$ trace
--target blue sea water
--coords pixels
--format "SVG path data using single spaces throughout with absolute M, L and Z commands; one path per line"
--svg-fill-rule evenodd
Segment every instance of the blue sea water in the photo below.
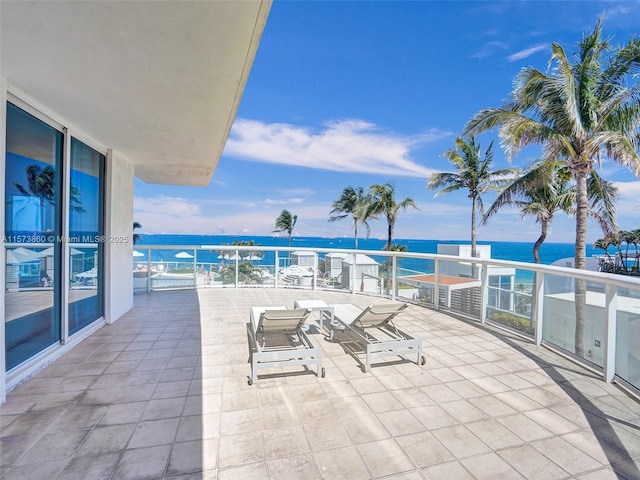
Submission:
M 230 244 L 234 241 L 254 241 L 256 245 L 267 246 L 279 246 L 286 247 L 288 243 L 287 237 L 257 236 L 190 235 L 154 234 L 141 234 L 141 245 L 194 245 L 192 246 Z M 523 262 L 533 262 L 533 243 L 523 242 L 495 242 L 479 241 L 478 245 L 491 245 L 492 258 Z M 292 237 L 292 247 L 301 250 L 313 248 L 325 248 L 350 249 L 354 248 L 354 238 L 296 237 Z M 540 250 L 541 263 L 550 264 L 559 259 L 574 256 L 574 245 L 566 243 L 544 243 Z M 468 244 L 470 241 L 452 241 L 409 239 L 395 239 L 394 243 L 406 245 L 408 252 L 427 253 L 437 253 L 437 244 Z M 359 249 L 366 250 L 381 250 L 386 241 L 378 239 L 361 239 L 359 241 Z M 218 253 L 199 252 L 197 261 L 216 261 Z M 596 253 L 591 246 L 587 244 L 587 257 Z M 160 256 L 156 259 L 170 260 L 170 252 L 166 252 L 169 257 Z M 265 264 L 271 259 L 268 254 L 264 260 Z

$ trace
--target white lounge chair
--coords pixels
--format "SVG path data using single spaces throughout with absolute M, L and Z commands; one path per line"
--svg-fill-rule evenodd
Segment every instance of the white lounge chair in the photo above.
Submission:
M 334 311 L 334 322 L 331 329 L 343 330 L 350 340 L 366 352 L 366 358 L 362 368 L 364 372 L 370 371 L 372 359 L 386 356 L 417 355 L 416 363 L 423 365 L 427 362 L 422 353 L 422 340 L 411 336 L 397 328 L 392 321 L 394 317 L 401 313 L 408 305 L 395 303 L 393 304 L 370 305 L 364 310 L 352 304 L 339 304 L 333 305 Z
M 317 374 L 324 378 L 325 370 L 322 366 L 322 350 L 314 346 L 308 338 L 302 327 L 312 310 L 306 309 L 288 309 L 282 305 L 274 307 L 252 307 L 250 315 L 252 343 L 251 361 L 252 367 L 250 385 L 256 383 L 258 379 L 258 369 L 286 366 L 306 365 L 315 364 L 317 368 Z

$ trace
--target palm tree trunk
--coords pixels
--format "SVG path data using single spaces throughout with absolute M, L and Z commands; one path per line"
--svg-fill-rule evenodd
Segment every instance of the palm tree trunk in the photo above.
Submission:
M 393 235 L 394 226 L 392 221 L 389 221 L 388 224 L 388 233 L 387 250 L 391 250 L 392 241 Z
M 576 183 L 576 200 L 577 204 L 576 219 L 575 262 L 575 269 L 586 269 L 586 237 L 588 214 L 587 175 L 586 169 L 580 169 L 575 173 Z M 586 305 L 586 280 L 575 279 L 575 284 L 575 353 L 579 358 L 584 358 L 584 340 Z
M 355 248 L 357 251 L 358 247 L 358 223 L 356 220 L 354 223 L 354 236 Z
M 472 195 L 472 204 L 471 227 L 471 254 L 474 259 L 477 255 L 476 246 L 476 197 Z M 477 279 L 477 267 L 475 263 L 472 263 L 472 269 L 471 274 L 472 278 Z
M 548 221 L 542 219 L 541 224 L 541 234 L 535 243 L 533 249 L 533 254 L 535 263 L 539 264 L 540 262 L 539 250 L 546 238 L 547 234 L 548 225 Z

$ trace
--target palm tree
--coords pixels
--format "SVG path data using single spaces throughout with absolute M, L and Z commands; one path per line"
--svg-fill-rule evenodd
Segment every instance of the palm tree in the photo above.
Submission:
M 293 230 L 297 221 L 297 215 L 292 215 L 288 210 L 284 209 L 276 220 L 275 225 L 276 229 L 272 232 L 277 233 L 286 231 L 288 234 L 288 246 L 291 247 L 291 238 Z
M 508 175 L 512 175 L 518 170 L 511 168 L 502 169 L 495 171 L 490 170 L 493 158 L 492 142 L 484 153 L 484 158 L 481 158 L 480 145 L 476 145 L 474 137 L 470 137 L 468 142 L 461 137 L 457 137 L 455 143 L 456 149 L 450 149 L 443 155 L 456 167 L 456 172 L 449 173 L 443 172 L 432 174 L 428 180 L 427 189 L 434 189 L 443 188 L 434 194 L 436 196 L 464 189 L 468 190 L 468 197 L 472 200 L 471 223 L 471 238 L 472 256 L 476 257 L 476 215 L 479 207 L 481 214 L 483 211 L 483 203 L 481 195 L 489 191 L 497 191 L 506 184 L 509 179 Z
M 414 201 L 409 197 L 404 198 L 401 202 L 397 202 L 395 198 L 395 186 L 391 181 L 384 184 L 376 184 L 371 186 L 368 194 L 361 208 L 360 218 L 366 220 L 370 218 L 375 218 L 380 215 L 384 215 L 387 220 L 388 226 L 386 250 L 391 250 L 395 224 L 400 209 L 405 210 L 410 207 L 419 210 Z
M 362 206 L 365 200 L 365 193 L 362 187 L 354 188 L 350 186 L 345 188 L 338 199 L 332 203 L 332 208 L 329 221 L 334 221 L 344 219 L 350 215 L 353 220 L 355 249 L 358 249 L 358 223 L 363 224 L 367 230 L 367 238 L 370 233 L 370 229 L 366 219 L 362 217 L 364 212 Z
M 133 223 L 133 230 L 134 232 L 132 237 L 134 245 L 141 240 L 141 236 L 137 233 L 135 233 L 135 230 L 138 229 L 142 228 L 142 226 L 139 222 L 135 221 Z
M 511 100 L 499 108 L 488 108 L 477 113 L 466 126 L 464 133 L 474 135 L 497 127 L 509 160 L 528 145 L 543 145 L 544 157 L 562 159 L 576 183 L 576 216 L 575 267 L 586 269 L 586 233 L 589 208 L 587 189 L 587 180 L 595 162 L 600 160 L 603 153 L 613 160 L 630 168 L 636 175 L 640 175 L 640 160 L 637 130 L 640 123 L 640 86 L 632 79 L 640 64 L 640 37 L 633 38 L 624 46 L 613 49 L 607 40 L 602 38 L 602 18 L 592 32 L 583 37 L 573 63 L 567 56 L 561 45 L 553 43 L 550 61 L 551 72 L 546 74 L 534 68 L 524 68 L 517 76 Z M 575 354 L 584 357 L 584 328 L 586 297 L 586 281 L 576 279 L 575 292 L 576 324 L 575 339 Z
M 548 229 L 555 213 L 561 211 L 572 215 L 575 211 L 575 188 L 569 184 L 570 176 L 562 162 L 543 159 L 537 162 L 521 175 L 516 176 L 511 183 L 504 188 L 483 217 L 483 224 L 487 223 L 489 217 L 493 215 L 501 208 L 507 205 L 513 205 L 520 208 L 522 217 L 533 216 L 541 226 L 541 233 L 533 247 L 533 254 L 535 263 L 540 263 L 539 250 L 547 235 Z M 602 179 L 593 171 L 588 182 L 589 199 L 592 207 L 591 215 L 599 221 L 605 234 L 616 230 L 615 213 L 615 201 L 617 197 L 617 189 L 612 183 Z

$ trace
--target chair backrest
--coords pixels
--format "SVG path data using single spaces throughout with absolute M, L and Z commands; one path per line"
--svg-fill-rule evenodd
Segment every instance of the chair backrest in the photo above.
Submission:
M 352 325 L 364 328 L 373 328 L 382 326 L 386 324 L 390 321 L 397 315 L 407 308 L 408 304 L 405 303 L 401 304 L 392 304 L 370 305 L 366 308 L 353 320 Z
M 291 331 L 299 329 L 306 320 L 311 311 L 308 309 L 287 309 L 285 310 L 266 310 L 261 314 L 257 329 L 265 332 L 274 331 Z

